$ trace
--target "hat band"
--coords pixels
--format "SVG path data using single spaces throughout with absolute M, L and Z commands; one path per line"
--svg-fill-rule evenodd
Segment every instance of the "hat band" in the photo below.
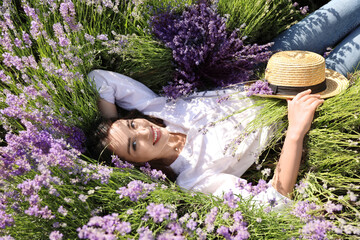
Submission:
M 295 95 L 303 91 L 310 89 L 312 93 L 317 93 L 325 90 L 326 88 L 326 82 L 324 79 L 324 81 L 316 85 L 308 86 L 295 87 L 293 86 L 281 86 L 277 85 L 269 84 L 270 89 L 272 90 L 273 94 L 286 95 Z

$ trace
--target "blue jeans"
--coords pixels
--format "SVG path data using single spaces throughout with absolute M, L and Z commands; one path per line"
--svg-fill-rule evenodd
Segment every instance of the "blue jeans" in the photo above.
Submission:
M 326 67 L 334 70 L 346 76 L 346 74 L 360 68 L 360 0 L 333 0 L 328 3 L 282 33 L 278 37 L 274 39 L 274 46 L 270 49 L 274 51 L 285 50 L 306 50 L 315 52 L 322 55 L 325 51 L 327 47 L 332 47 L 336 45 L 334 49 L 326 59 Z

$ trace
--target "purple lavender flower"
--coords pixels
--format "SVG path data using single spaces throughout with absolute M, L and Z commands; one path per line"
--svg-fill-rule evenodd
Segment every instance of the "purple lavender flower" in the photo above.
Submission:
M 143 182 L 139 180 L 135 180 L 130 182 L 127 186 L 128 187 L 121 187 L 115 192 L 120 195 L 119 198 L 129 197 L 131 201 L 135 201 L 136 203 L 139 199 L 143 199 L 147 197 L 150 192 L 154 190 L 156 185 L 155 183 L 149 184 Z
M 243 219 L 242 212 L 238 211 L 234 213 L 233 216 L 234 221 L 238 222 L 242 222 Z
M 137 233 L 139 233 L 139 240 L 154 240 L 155 238 L 154 239 L 152 231 L 147 228 L 149 227 L 142 227 L 137 230 Z
M 214 228 L 214 222 L 215 222 L 218 211 L 218 209 L 219 208 L 215 207 L 210 210 L 210 213 L 207 214 L 205 219 L 205 223 L 207 230 L 207 232 L 212 232 Z
M 222 226 L 217 229 L 217 233 L 222 236 L 226 239 L 229 240 L 227 239 L 231 239 L 231 234 L 230 236 L 229 228 L 225 227 L 226 226 Z
M 33 178 L 35 179 L 27 179 L 21 183 L 16 186 L 21 190 L 21 193 L 25 196 L 32 196 L 38 193 L 39 190 L 43 187 L 50 187 L 51 178 L 49 169 L 45 171 L 39 175 L 38 174 Z
M 268 183 L 265 180 L 261 179 L 259 180 L 257 185 L 251 187 L 251 193 L 254 197 L 255 196 L 260 193 L 266 191 L 269 187 Z
M 52 213 L 50 209 L 46 206 L 42 208 L 36 205 L 37 206 L 32 206 L 28 209 L 23 212 L 28 215 L 37 217 L 45 219 L 52 219 L 56 217 L 52 214 Z
M 14 223 L 14 219 L 13 219 L 11 214 L 7 214 L 5 211 L 0 209 L 0 229 L 3 229 L 7 227 L 8 226 L 12 226 Z
M 70 44 L 70 40 L 68 38 L 64 37 L 59 37 L 59 44 L 61 47 L 65 47 L 69 45 Z
M 78 233 L 78 237 L 81 239 L 117 239 L 116 235 L 119 234 L 123 236 L 126 234 L 131 232 L 131 224 L 127 222 L 121 222 L 118 217 L 118 213 L 112 213 L 111 215 L 107 215 L 103 217 L 96 216 L 91 218 L 88 223 L 81 228 L 77 229 Z
M 4 14 L 3 12 L 3 17 L 7 26 L 8 27 L 13 30 L 15 29 L 15 26 L 13 24 L 13 22 L 12 22 L 10 13 L 6 12 Z
M 31 55 L 27 57 L 25 56 L 24 55 L 21 59 L 24 65 L 24 68 L 25 66 L 30 67 L 34 69 L 38 69 L 38 65 L 33 55 Z
M 167 240 L 172 239 L 181 240 L 185 240 L 185 237 L 183 236 L 179 236 L 168 230 L 166 231 L 165 231 L 158 235 L 156 239 L 159 240 Z
M 244 240 L 249 238 L 250 237 L 250 233 L 248 232 L 247 227 L 241 225 L 237 228 L 237 232 L 236 236 L 232 239 L 240 240 Z
M 11 38 L 7 31 L 3 32 L 2 35 L 4 37 L 0 37 L 0 45 L 3 46 L 4 49 L 10 52 L 14 51 L 13 50 L 13 46 Z
M 291 213 L 296 216 L 300 218 L 301 220 L 305 221 L 312 220 L 314 217 L 308 212 L 319 209 L 320 207 L 314 203 L 312 203 L 308 201 L 301 201 L 297 202 L 293 209 Z
M 95 43 L 95 37 L 93 37 L 93 36 L 86 33 L 84 35 L 86 41 L 90 42 L 92 45 Z
M 88 164 L 87 167 L 93 173 L 89 174 L 88 174 L 86 178 L 93 180 L 100 180 L 101 184 L 106 184 L 108 183 L 110 178 L 113 171 L 113 169 L 109 167 L 96 164 Z
M 55 231 L 51 232 L 51 233 L 49 237 L 50 240 L 62 240 L 63 234 L 58 231 Z
M 307 239 L 326 239 L 327 233 L 333 230 L 335 226 L 330 222 L 325 220 L 317 220 L 319 219 L 315 220 L 309 221 L 306 225 L 305 224 L 301 230 L 301 237 Z
M 100 34 L 99 36 L 98 34 L 96 38 L 99 40 L 106 41 L 108 40 L 108 38 L 106 34 Z
M 66 216 L 68 212 L 65 208 L 61 205 L 58 209 L 57 211 L 64 216 Z
M 16 240 L 14 238 L 9 235 L 4 236 L 0 237 L 0 240 Z
M 27 199 L 30 205 L 35 206 L 33 205 L 38 205 L 41 201 L 41 200 L 38 194 L 33 194 Z
M 334 214 L 332 214 L 336 211 L 341 211 L 343 207 L 341 204 L 335 204 L 330 201 L 329 201 L 324 204 L 324 207 L 326 211 L 330 216 L 328 217 L 333 218 L 334 218 Z
M 14 41 L 14 45 L 19 48 L 23 47 L 22 46 L 22 40 L 18 39 L 20 38 L 15 38 Z
M 77 31 L 81 29 L 81 25 L 80 24 L 76 24 L 76 19 L 75 21 L 76 14 L 75 7 L 72 1 L 70 0 L 61 3 L 59 9 L 61 15 L 65 21 L 69 26 L 72 31 Z
M 144 167 L 140 167 L 140 170 L 152 178 L 152 179 L 157 180 L 161 179 L 164 180 L 166 179 L 166 175 L 160 170 L 152 169 L 151 168 L 150 164 L 147 162 L 146 162 Z
M 23 8 L 26 15 L 31 18 L 35 20 L 39 20 L 39 18 L 36 13 L 34 8 L 29 7 L 28 5 L 24 5 Z
M 323 57 L 326 58 L 329 56 L 333 49 L 334 48 L 328 47 L 327 47 L 325 52 L 323 53 Z
M 252 84 L 251 84 L 248 90 L 247 95 L 248 97 L 253 95 L 256 94 L 260 94 L 269 95 L 273 94 L 273 93 L 269 86 L 268 82 L 263 81 L 259 80 Z
M 200 3 L 192 5 L 183 11 L 181 16 L 174 11 L 166 11 L 153 17 L 151 20 L 152 33 L 168 47 L 172 49 L 173 57 L 176 67 L 175 77 L 169 85 L 164 87 L 164 91 L 167 96 L 174 98 L 189 93 L 197 88 L 220 87 L 226 86 L 230 84 L 248 81 L 254 69 L 257 64 L 268 60 L 270 53 L 268 50 L 269 44 L 260 46 L 255 44 L 246 46 L 238 35 L 238 30 L 231 33 L 226 32 L 226 19 L 221 17 L 219 14 L 205 3 Z
M 306 189 L 308 186 L 308 182 L 301 180 L 303 181 L 298 182 L 300 183 L 295 184 L 295 188 L 300 194 L 304 194 Z
M 195 230 L 197 226 L 197 222 L 192 219 L 191 219 L 187 222 L 186 226 L 187 228 L 193 231 Z
M 58 38 L 63 36 L 65 35 L 62 24 L 60 23 L 56 23 L 53 25 L 53 29 L 56 37 L 58 37 Z
M 0 70 L 0 80 L 5 83 L 7 84 L 11 83 L 11 77 L 5 74 L 3 70 Z
M 348 197 L 349 195 L 349 200 L 353 202 L 355 202 L 357 200 L 358 196 L 358 195 L 353 192 L 349 190 L 347 193 Z
M 152 217 L 155 223 L 159 223 L 165 220 L 166 219 L 168 219 L 170 211 L 169 209 L 165 208 L 163 204 L 160 204 L 150 203 L 148 207 L 147 205 L 147 214 L 151 217 Z
M 168 229 L 173 233 L 178 236 L 180 236 L 184 231 L 184 230 L 179 223 L 175 222 L 170 222 L 167 226 Z
M 130 169 L 134 168 L 134 165 L 126 161 L 125 162 L 120 159 L 117 155 L 112 155 L 111 157 L 112 161 L 111 159 L 112 163 L 116 166 L 115 167 L 123 169 L 124 167 L 124 169 L 128 168 Z
M 268 202 L 271 207 L 275 207 L 277 204 L 278 206 L 278 204 L 275 197 L 270 199 L 269 198 Z
M 42 23 L 41 23 L 37 21 L 31 21 L 30 33 L 33 38 L 37 40 L 40 36 L 41 34 L 41 30 L 43 27 Z
M 225 212 L 222 217 L 222 219 L 226 220 L 230 217 L 230 213 L 229 212 Z
M 223 197 L 224 199 L 224 204 L 226 204 L 231 208 L 236 208 L 238 206 L 237 203 L 240 199 L 234 195 L 232 191 L 230 190 L 229 192 L 225 193 Z
M 32 43 L 32 41 L 30 39 L 29 33 L 28 35 L 27 33 L 23 31 L 22 35 L 23 41 L 27 44 L 26 47 L 31 47 Z
M 11 55 L 10 53 L 6 52 L 1 55 L 4 57 L 3 61 L 5 65 L 9 67 L 13 67 L 13 66 L 18 70 L 20 71 L 24 69 L 24 65 L 20 57 Z
M 300 12 L 302 15 L 306 15 L 308 13 L 309 9 L 309 7 L 307 6 L 303 6 L 305 7 L 300 7 Z
M 79 200 L 83 202 L 87 202 L 86 201 L 88 197 L 87 195 L 82 194 L 81 193 L 78 197 Z
M 183 224 L 189 219 L 190 215 L 188 213 L 184 214 L 180 219 L 179 217 L 179 223 L 182 224 Z
M 202 230 L 201 228 L 197 228 L 196 231 L 197 236 L 198 234 L 198 239 L 201 240 L 206 240 L 207 238 L 207 233 Z

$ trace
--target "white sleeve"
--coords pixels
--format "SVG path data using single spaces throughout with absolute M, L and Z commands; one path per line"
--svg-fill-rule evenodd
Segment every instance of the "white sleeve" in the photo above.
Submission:
M 131 78 L 121 74 L 109 71 L 103 70 L 93 70 L 88 74 L 89 78 L 94 80 L 97 89 L 99 93 L 101 98 L 111 103 L 115 103 L 121 107 L 128 110 L 133 109 L 137 109 L 141 110 L 141 106 L 142 106 L 147 102 L 159 96 L 143 84 Z

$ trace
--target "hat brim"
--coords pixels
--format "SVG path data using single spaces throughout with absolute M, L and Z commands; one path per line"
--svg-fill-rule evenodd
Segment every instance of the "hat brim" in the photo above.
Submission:
M 345 90 L 346 90 L 349 85 L 349 81 L 346 77 L 339 73 L 333 70 L 329 69 L 325 69 L 326 89 L 323 91 L 315 94 L 319 94 L 322 96 L 319 98 L 327 98 L 332 97 L 340 93 Z M 283 99 L 291 99 L 295 97 L 295 95 L 284 95 L 276 94 L 272 95 L 258 94 L 254 94 L 254 96 Z

